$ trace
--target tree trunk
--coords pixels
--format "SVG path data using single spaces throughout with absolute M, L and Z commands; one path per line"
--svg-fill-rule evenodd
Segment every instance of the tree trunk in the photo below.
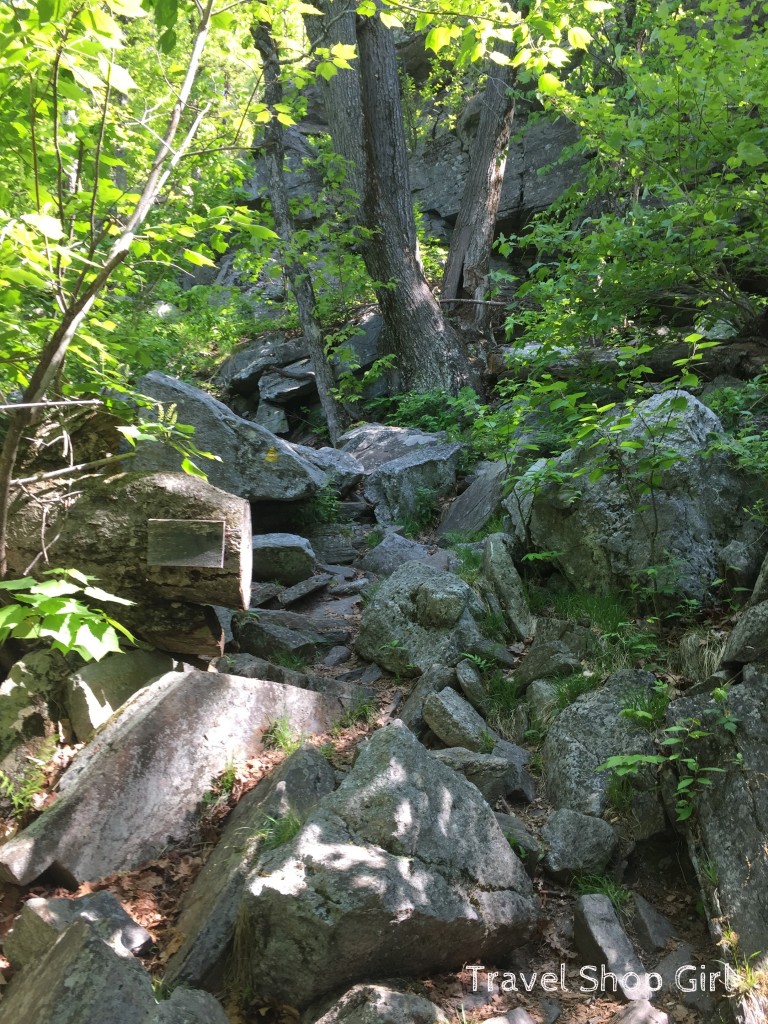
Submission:
M 49 565 L 72 567 L 97 578 L 103 590 L 136 602 L 135 608 L 106 603 L 103 608 L 143 639 L 176 653 L 214 654 L 221 649 L 221 630 L 211 611 L 197 606 L 210 605 L 247 609 L 250 603 L 252 553 L 250 507 L 246 501 L 222 491 L 197 478 L 180 473 L 126 474 L 113 477 L 80 480 L 70 497 L 61 482 L 15 498 L 9 528 L 8 559 L 10 570 L 19 575 L 38 572 L 41 557 Z M 189 522 L 223 523 L 222 565 L 215 564 L 216 539 L 200 548 L 181 543 L 194 528 Z M 212 525 L 206 529 L 222 538 L 222 529 Z M 179 525 L 153 523 L 149 520 L 176 521 Z
M 291 257 L 286 256 L 285 271 L 296 300 L 300 322 L 307 342 L 315 376 L 315 382 L 322 409 L 325 416 L 332 445 L 335 447 L 346 423 L 342 422 L 342 413 L 333 395 L 335 384 L 333 373 L 325 357 L 322 328 L 316 316 L 316 301 L 312 282 L 307 270 Z M 269 194 L 276 231 L 284 242 L 290 243 L 295 228 L 289 209 L 284 173 L 285 148 L 282 127 L 275 116 L 265 128 L 266 154 L 269 184 Z M 273 110 L 283 99 L 278 51 L 268 26 L 262 23 L 252 29 L 254 43 L 261 57 L 265 82 L 265 102 Z
M 458 215 L 450 246 L 443 279 L 442 297 L 445 301 L 455 299 L 463 292 L 478 303 L 475 308 L 475 325 L 480 332 L 487 326 L 488 310 L 483 301 L 487 296 L 489 262 L 506 163 L 507 151 L 515 110 L 511 89 L 516 69 L 490 62 L 477 135 L 471 152 L 470 167 L 465 183 Z M 509 56 L 512 46 L 500 42 L 497 48 Z
M 455 394 L 470 381 L 471 372 L 459 337 L 448 324 L 426 281 L 420 259 L 408 174 L 406 143 L 402 117 L 394 38 L 378 17 L 356 17 L 351 0 L 326 0 L 320 5 L 327 17 L 304 17 L 312 42 L 330 46 L 338 42 L 357 43 L 358 57 L 352 70 L 341 70 L 328 84 L 326 95 L 327 115 L 336 150 L 350 162 L 349 182 L 360 197 L 359 220 L 366 233 L 360 247 L 367 270 L 372 278 L 403 389 L 419 391 L 440 388 Z

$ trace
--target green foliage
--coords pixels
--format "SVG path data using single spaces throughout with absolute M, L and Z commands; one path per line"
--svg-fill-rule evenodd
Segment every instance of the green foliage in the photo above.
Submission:
M 429 432 L 445 431 L 451 440 L 464 440 L 468 438 L 475 419 L 482 406 L 476 393 L 471 387 L 463 387 L 455 397 L 439 389 L 419 393 L 410 392 L 369 400 L 365 405 L 372 418 L 391 425 L 419 429 Z
M 483 552 L 467 544 L 459 543 L 451 548 L 452 553 L 459 559 L 459 566 L 453 571 L 463 580 L 471 586 L 475 584 L 479 577 L 483 560 Z
M 556 693 L 556 707 L 561 710 L 573 703 L 579 697 L 596 689 L 600 682 L 599 678 L 593 673 L 578 672 L 554 681 Z
M 278 817 L 264 815 L 264 823 L 253 836 L 260 841 L 262 850 L 267 851 L 275 849 L 288 843 L 298 834 L 302 827 L 303 823 L 299 817 L 290 811 L 289 813 Z
M 346 711 L 339 720 L 338 725 L 340 729 L 345 729 L 358 724 L 363 724 L 368 726 L 372 725 L 375 721 L 378 711 L 377 705 L 373 699 L 361 695 L 356 701 L 355 704 Z
M 650 691 L 641 691 L 631 698 L 621 713 L 623 717 L 630 719 L 646 730 L 655 731 L 664 721 L 670 698 L 669 685 L 657 679 Z
M 439 507 L 438 495 L 429 487 L 417 487 L 414 494 L 414 505 L 409 515 L 403 518 L 402 524 L 404 536 L 411 538 L 418 537 L 429 530 L 434 526 Z
M 631 897 L 630 891 L 609 876 L 590 874 L 582 874 L 573 879 L 572 888 L 576 895 L 602 894 L 609 898 L 617 913 L 621 917 L 626 915 Z
M 40 792 L 45 782 L 44 766 L 52 757 L 56 747 L 56 739 L 49 739 L 40 749 L 36 757 L 27 757 L 28 764 L 24 770 L 13 779 L 0 769 L 0 797 L 8 801 L 11 805 L 13 817 L 17 819 L 23 818 L 34 808 L 36 795 Z
M 105 612 L 88 606 L 76 594 L 96 601 L 130 605 L 134 602 L 114 596 L 93 585 L 95 578 L 73 569 L 51 569 L 44 573 L 49 579 L 39 582 L 31 576 L 13 580 L 0 581 L 0 590 L 12 597 L 12 602 L 0 607 L 0 646 L 10 637 L 25 640 L 48 639 L 52 648 L 66 654 L 73 650 L 85 660 L 99 660 L 109 653 L 120 651 L 120 633 L 132 643 L 134 639 L 127 629 Z
M 270 657 L 273 664 L 295 671 L 302 671 L 307 665 L 307 658 L 303 655 L 297 652 L 289 651 L 277 651 Z
M 325 484 L 305 503 L 302 509 L 302 519 L 304 525 L 326 524 L 337 523 L 341 517 L 341 502 L 335 489 L 332 484 Z
M 262 743 L 266 748 L 278 750 L 287 755 L 294 753 L 304 742 L 305 737 L 295 732 L 288 716 L 281 716 L 272 721 L 262 737 Z
M 480 752 L 486 754 L 491 754 L 496 744 L 496 740 L 492 734 L 487 730 L 483 730 L 481 737 L 481 743 Z

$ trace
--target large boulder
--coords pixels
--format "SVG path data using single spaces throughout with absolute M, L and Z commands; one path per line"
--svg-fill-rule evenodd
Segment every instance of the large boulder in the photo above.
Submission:
M 380 665 L 393 673 L 415 675 L 435 664 L 454 665 L 460 660 L 463 652 L 470 651 L 481 636 L 475 619 L 483 614 L 483 607 L 473 590 L 458 577 L 412 560 L 404 564 L 385 581 L 363 611 L 356 649 L 361 656 Z
M 263 581 L 277 581 L 288 586 L 302 581 L 312 576 L 316 563 L 316 556 L 309 541 L 302 537 L 286 533 L 271 533 L 253 536 L 253 579 Z
M 430 755 L 400 722 L 378 730 L 361 750 L 354 767 L 337 791 L 322 802 L 290 845 L 265 855 L 248 878 L 236 943 L 242 983 L 259 999 L 305 1007 L 326 993 L 372 976 L 419 976 L 458 968 L 469 956 L 500 960 L 534 935 L 539 913 L 530 882 L 477 788 Z
M 384 464 L 429 447 L 441 446 L 446 440 L 444 433 L 430 433 L 414 428 L 406 428 L 373 423 L 367 423 L 347 431 L 338 439 L 343 452 L 356 458 L 363 466 L 368 475 Z
M 265 826 L 273 825 L 281 819 L 303 821 L 321 798 L 331 793 L 335 787 L 335 774 L 328 761 L 313 747 L 305 745 L 288 758 L 271 776 L 263 780 L 239 802 L 214 850 L 184 900 L 176 930 L 183 942 L 167 963 L 165 980 L 172 987 L 180 983 L 209 986 L 220 982 L 227 954 L 231 946 L 244 885 L 268 837 Z
M 458 461 L 463 445 L 459 443 L 446 443 L 421 449 L 380 465 L 367 477 L 364 487 L 364 497 L 373 505 L 377 521 L 382 524 L 403 523 L 410 521 L 420 523 L 431 515 L 436 498 L 452 493 L 455 488 Z
M 211 483 L 223 490 L 251 501 L 277 500 L 282 501 L 298 500 L 309 497 L 327 482 L 325 474 L 295 451 L 290 445 L 259 425 L 242 419 L 220 402 L 198 389 L 154 370 L 137 381 L 137 391 L 167 408 L 175 404 L 178 422 L 195 426 L 193 440 L 196 447 L 219 457 L 220 461 L 200 459 L 199 463 Z M 161 470 L 178 471 L 184 457 L 170 446 L 156 442 L 139 442 L 133 465 L 135 469 L 150 472 Z M 150 419 L 157 415 L 149 408 L 143 415 Z
M 438 538 L 453 534 L 466 535 L 480 532 L 486 527 L 490 520 L 501 513 L 505 482 L 510 472 L 505 462 L 481 462 L 476 469 L 471 484 L 447 506 L 436 531 Z
M 674 391 L 653 396 L 637 406 L 621 430 L 605 424 L 606 445 L 596 444 L 593 436 L 556 459 L 549 470 L 533 469 L 520 480 L 505 507 L 518 522 L 517 533 L 526 532 L 535 549 L 557 552 L 556 565 L 581 588 L 615 591 L 645 582 L 650 590 L 700 599 L 720 572 L 722 549 L 736 539 L 763 551 L 761 529 L 744 511 L 759 495 L 761 483 L 738 469 L 724 452 L 707 454 L 713 439 L 723 438 L 723 428 L 714 413 L 687 392 Z
M 622 670 L 612 675 L 599 690 L 583 695 L 562 711 L 549 728 L 542 752 L 547 792 L 554 806 L 600 817 L 609 806 L 610 771 L 597 772 L 597 768 L 610 757 L 628 754 L 656 754 L 656 748 L 652 735 L 621 713 L 639 695 L 650 693 L 655 681 L 651 673 L 639 670 Z M 663 829 L 665 820 L 653 777 L 641 776 L 633 793 L 630 821 L 637 838 L 645 837 Z
M 272 682 L 194 670 L 168 673 L 136 694 L 81 753 L 59 782 L 60 796 L 44 815 L 0 848 L 0 878 L 25 886 L 50 867 L 70 886 L 151 860 L 167 847 L 169 840 L 180 840 L 189 832 L 204 793 L 233 760 L 251 755 L 259 749 L 262 736 L 274 721 L 281 718 L 296 735 L 326 732 L 344 711 L 339 699 Z
M 14 977 L 6 990 L 0 1009 L 0 1020 L 5 1024 L 153 1024 L 227 1024 L 227 1017 L 219 1003 L 208 993 L 177 989 L 168 1000 L 158 1004 L 154 996 L 151 979 L 140 963 L 129 954 L 123 956 L 97 936 L 85 922 L 81 921 L 69 927 L 44 955 Z

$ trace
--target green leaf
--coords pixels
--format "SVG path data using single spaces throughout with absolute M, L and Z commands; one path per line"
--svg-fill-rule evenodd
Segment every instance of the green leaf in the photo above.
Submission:
M 592 39 L 591 34 L 586 30 L 577 26 L 570 27 L 567 34 L 570 45 L 576 49 L 587 49 L 588 46 Z
M 741 141 L 738 145 L 736 153 L 737 158 L 751 167 L 757 166 L 765 162 L 767 158 L 764 150 L 760 147 L 750 142 Z
M 538 84 L 538 91 L 545 94 L 554 94 L 560 91 L 562 87 L 560 80 L 554 75 L 548 72 L 539 75 Z
M 382 11 L 380 17 L 381 22 L 388 28 L 403 28 L 403 23 L 396 15 Z
M 60 222 L 58 218 L 44 214 L 25 214 L 21 219 L 27 224 L 39 232 L 45 237 L 52 240 L 62 238 L 64 233 Z
M 215 262 L 206 256 L 198 252 L 187 249 L 184 249 L 183 254 L 184 259 L 196 266 L 208 266 L 215 267 Z
M 127 70 L 121 66 L 116 64 L 112 64 L 103 70 L 104 78 L 108 78 L 110 85 L 120 93 L 127 94 L 139 87 Z
M 584 0 L 584 8 L 591 13 L 600 13 L 614 9 L 614 5 L 604 0 Z
M 438 25 L 430 30 L 425 40 L 424 47 L 438 53 L 450 44 L 454 34 L 449 26 L 443 25 Z
M 207 474 L 187 457 L 182 459 L 181 467 L 182 471 L 187 474 L 207 481 Z

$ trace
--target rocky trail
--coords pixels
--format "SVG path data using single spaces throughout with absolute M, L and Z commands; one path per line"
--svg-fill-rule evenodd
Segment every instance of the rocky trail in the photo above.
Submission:
M 684 392 L 648 399 L 625 429 L 627 460 L 620 471 L 591 476 L 587 444 L 560 457 L 561 472 L 522 481 L 508 494 L 500 464 L 482 463 L 467 477 L 458 472 L 463 445 L 424 431 L 366 423 L 347 433 L 339 450 L 295 446 L 192 388 L 153 372 L 145 382 L 146 394 L 178 404 L 180 420 L 195 424 L 199 446 L 220 455 L 207 484 L 251 506 L 254 539 L 233 544 L 229 578 L 248 581 L 248 607 L 209 607 L 217 570 L 199 562 L 185 570 L 140 567 L 124 593 L 144 593 L 144 618 L 182 623 L 177 647 L 167 630 L 146 628 L 142 648 L 85 666 L 54 652 L 28 652 L 3 682 L 2 752 L 7 814 L 0 857 L 4 991 L 0 1022 L 202 1022 L 300 1021 L 304 1024 L 505 1021 L 515 1024 L 704 1024 L 765 1019 L 760 958 L 767 946 L 764 762 L 768 756 L 765 538 L 744 509 L 761 484 L 704 448 L 721 426 L 707 406 Z M 649 560 L 649 548 L 665 555 L 690 601 L 704 601 L 703 581 L 730 572 L 753 591 L 748 606 L 711 614 L 705 627 L 680 627 L 667 638 L 688 660 L 669 660 L 642 615 L 623 612 L 613 627 L 596 613 Z M 665 452 L 677 451 L 654 485 L 652 509 L 638 504 L 624 482 L 652 424 L 663 424 Z M 180 459 L 176 451 L 146 443 L 132 468 L 170 495 Z M 69 514 L 83 531 L 103 508 L 87 489 Z M 37 796 L 23 806 L 24 779 L 39 761 Z M 529 573 L 540 553 L 556 554 L 557 572 Z

